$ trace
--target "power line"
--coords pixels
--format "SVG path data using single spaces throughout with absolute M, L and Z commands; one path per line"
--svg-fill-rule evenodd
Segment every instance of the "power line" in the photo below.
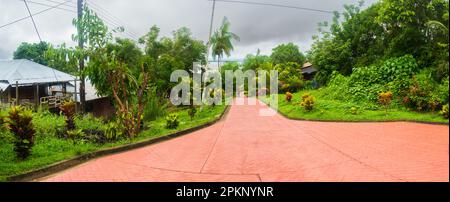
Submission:
M 100 16 L 96 13 L 99 18 L 103 20 L 105 24 L 106 24 L 110 27 L 116 28 L 118 27 L 122 27 L 121 25 L 113 21 L 106 17 L 102 16 Z M 133 35 L 126 31 L 120 33 L 123 34 L 123 35 L 128 37 L 129 38 L 130 38 L 135 41 L 138 41 L 136 36 Z
M 67 5 L 69 4 L 63 5 L 65 6 L 73 8 L 77 9 L 76 8 L 76 4 L 75 3 L 71 1 L 71 2 L 68 3 L 72 5 Z M 46 1 L 58 4 L 59 3 L 60 3 L 62 2 L 51 0 L 44 0 Z
M 42 39 L 37 28 L 36 24 L 34 20 L 33 15 L 32 15 L 26 0 L 23 0 L 23 1 L 26 6 L 28 12 L 31 19 L 36 32 L 39 38 L 40 42 L 42 42 Z
M 95 10 L 98 14 L 100 14 L 112 22 L 113 22 L 116 24 L 121 24 L 129 28 L 129 29 L 125 30 L 128 32 L 134 37 L 139 38 L 138 34 L 131 29 L 130 28 L 130 27 L 126 22 L 119 18 L 115 16 L 101 6 L 89 0 L 90 1 L 86 1 L 89 6 L 90 4 L 91 9 Z
M 67 2 L 62 2 L 47 0 L 48 1 L 58 3 L 57 5 L 51 5 L 43 3 L 27 0 L 28 3 L 31 3 L 43 6 L 50 7 L 47 9 L 43 10 L 31 15 L 31 16 L 35 16 L 44 12 L 48 11 L 52 9 L 57 9 L 66 11 L 74 13 L 78 13 L 75 11 L 63 8 L 58 7 L 63 5 L 71 7 L 69 6 L 71 5 L 64 5 L 67 3 L 74 3 L 70 0 L 66 1 Z M 110 18 L 98 16 L 100 18 L 102 18 L 105 22 L 107 24 L 112 27 L 121 27 L 120 25 L 112 20 L 108 19 Z M 6 24 L 1 26 L 0 27 L 1 28 L 8 26 L 27 19 L 31 17 L 29 16 L 22 18 Z M 138 37 L 127 32 L 123 32 L 122 34 L 126 35 L 136 41 L 138 41 Z M 18 0 L 21 1 L 25 1 L 23 0 Z
M 55 5 L 51 5 L 44 3 L 33 1 L 27 0 L 28 3 L 39 5 L 49 7 L 51 7 Z M 74 13 L 76 13 L 76 11 L 64 8 L 58 7 L 56 9 L 62 10 Z M 71 7 L 69 5 L 65 5 L 63 6 L 67 6 Z M 22 1 L 24 0 L 20 0 L 18 1 Z M 57 2 L 60 3 L 62 2 Z
M 216 0 L 213 0 L 213 4 L 212 9 L 210 25 L 209 36 L 207 46 L 206 62 L 206 66 L 210 65 L 209 64 L 209 56 L 211 41 L 211 37 L 212 33 L 213 25 L 215 10 Z
M 2 28 L 19 22 L 27 19 L 31 17 L 32 16 L 36 16 L 38 15 L 46 12 L 59 7 L 60 6 L 65 4 L 71 1 L 72 0 L 68 0 L 66 1 L 61 3 L 46 9 L 40 11 L 32 14 L 29 16 L 24 17 L 13 21 L 6 24 L 0 26 L 0 28 Z
M 122 24 L 127 25 L 127 23 L 121 19 L 117 17 L 112 14 L 107 10 L 103 8 L 99 5 L 95 3 L 90 0 L 86 2 L 89 2 L 87 3 L 97 8 L 105 13 L 113 19 L 114 19 L 120 23 L 118 24 Z M 137 34 L 132 30 L 130 28 L 130 32 L 134 34 Z M 129 25 L 128 27 L 130 27 Z
M 217 2 L 230 3 L 234 3 L 252 5 L 267 6 L 283 8 L 288 8 L 293 9 L 304 10 L 308 11 L 319 12 L 324 13 L 331 14 L 335 13 L 333 11 L 318 9 L 302 7 L 279 4 L 267 3 L 251 2 L 247 1 L 229 0 L 216 0 Z M 209 0 L 207 1 L 211 1 L 213 0 Z

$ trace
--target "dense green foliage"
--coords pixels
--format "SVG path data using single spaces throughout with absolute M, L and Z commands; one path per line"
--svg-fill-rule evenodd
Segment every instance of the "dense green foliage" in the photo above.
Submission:
M 61 113 L 65 116 L 66 126 L 66 130 L 69 131 L 74 130 L 75 128 L 75 120 L 74 122 L 75 116 L 75 105 L 77 104 L 71 101 L 67 101 L 63 103 L 62 103 L 60 107 L 59 106 Z
M 410 54 L 417 60 L 419 70 L 432 66 L 434 77 L 439 83 L 442 78 L 448 77 L 448 28 L 444 26 L 439 28 L 435 24 L 448 25 L 448 1 L 444 0 L 433 1 L 429 0 L 407 0 L 403 1 L 389 0 L 383 0 L 362 11 L 359 6 L 345 6 L 345 11 L 342 15 L 336 14 L 328 32 L 323 29 L 328 23 L 321 24 L 321 36 L 316 38 L 308 57 L 320 70 L 316 78 L 321 84 L 325 84 L 330 80 L 333 70 L 347 76 L 353 73 L 354 68 L 373 65 L 393 57 L 399 57 Z
M 329 84 L 324 90 L 329 98 L 345 101 L 346 100 L 359 103 L 368 106 L 377 102 L 379 93 L 389 91 L 393 93 L 395 105 L 403 105 L 411 109 L 420 111 L 429 110 L 434 111 L 448 103 L 448 80 L 443 80 L 442 84 L 437 83 L 432 77 L 431 69 L 427 69 L 423 70 L 418 73 L 414 74 L 417 65 L 411 56 L 404 56 L 406 57 L 394 58 L 386 61 L 379 66 L 375 66 L 357 68 L 350 76 L 346 77 L 336 72 L 332 75 Z
M 78 62 L 79 52 L 78 52 L 74 49 L 66 46 L 66 44 L 63 44 L 56 47 L 52 46 L 54 45 L 49 46 L 48 50 L 46 51 L 44 56 L 47 62 L 47 65 L 50 67 L 58 70 L 64 72 L 74 75 L 78 75 Z
M 411 111 L 401 106 L 397 106 L 393 103 L 389 109 L 389 113 L 386 117 L 384 107 L 377 103 L 371 104 L 354 102 L 350 100 L 340 100 L 329 98 L 326 91 L 323 89 L 311 90 L 303 90 L 293 94 L 293 98 L 290 102 L 286 101 L 284 94 L 278 94 L 278 112 L 292 119 L 320 121 L 335 121 L 340 122 L 344 121 L 353 122 L 362 122 L 373 121 L 377 122 L 396 121 L 411 121 L 428 122 L 449 124 L 448 118 L 444 118 L 444 115 L 436 112 L 421 112 Z M 300 104 L 302 101 L 302 95 L 305 93 L 309 93 L 316 98 L 313 110 L 309 111 L 305 110 Z M 269 104 L 269 97 L 259 99 Z
M 242 65 L 244 70 L 253 70 L 255 71 L 263 68 L 261 67 L 268 63 L 270 63 L 270 59 L 271 60 L 269 56 L 262 55 L 260 54 L 260 50 L 258 50 L 256 54 L 257 55 L 249 54 L 244 58 L 243 65 Z
M 286 63 L 282 63 L 278 64 L 273 68 L 278 71 L 279 89 L 282 92 L 296 92 L 300 90 L 304 85 L 303 75 L 302 74 L 301 67 L 302 66 L 297 63 L 293 62 L 290 62 Z
M 176 114 L 171 114 L 166 117 L 166 128 L 169 129 L 175 129 L 177 128 L 179 124 L 178 115 Z
M 300 51 L 298 46 L 292 43 L 287 43 L 289 44 L 282 44 L 274 48 L 270 57 L 272 63 L 275 65 L 286 63 L 296 63 L 300 65 L 301 66 L 303 65 L 305 61 L 305 57 Z
M 31 153 L 32 148 L 34 145 L 34 137 L 36 132 L 32 121 L 33 117 L 31 111 L 19 106 L 10 109 L 9 114 L 7 118 L 7 126 L 9 130 L 14 136 L 13 140 L 14 150 L 18 158 L 22 160 L 26 159 Z
M 16 50 L 13 54 L 13 58 L 16 59 L 27 59 L 43 65 L 48 65 L 48 61 L 45 57 L 45 52 L 49 49 L 50 45 L 49 43 L 45 42 L 36 43 L 32 44 L 24 42 L 16 49 Z
M 448 25 L 448 1 L 444 0 L 433 1 L 425 0 L 407 0 L 403 1 L 383 0 L 372 5 L 366 9 L 361 10 L 361 6 L 346 6 L 343 15 L 336 14 L 328 32 L 323 30 L 329 23 L 320 24 L 321 37 L 317 37 L 308 56 L 319 71 L 315 79 L 323 85 L 328 98 L 359 103 L 365 106 L 373 106 L 377 103 L 379 93 L 388 91 L 392 92 L 392 101 L 395 106 L 404 106 L 411 110 L 424 111 L 435 111 L 439 110 L 448 103 L 448 28 L 444 25 Z
M 189 29 L 185 28 L 181 28 L 178 30 L 173 32 L 172 38 L 166 37 L 159 38 L 160 29 L 154 25 L 147 34 L 140 39 L 140 43 L 145 45 L 145 55 L 152 58 L 155 64 L 149 69 L 150 75 L 150 81 L 151 85 L 155 86 L 156 93 L 159 97 L 166 98 L 170 95 L 170 90 L 175 84 L 170 82 L 170 76 L 173 71 L 178 70 L 185 70 L 187 71 L 192 70 L 194 61 L 195 62 L 205 63 L 206 46 L 199 40 L 193 38 Z

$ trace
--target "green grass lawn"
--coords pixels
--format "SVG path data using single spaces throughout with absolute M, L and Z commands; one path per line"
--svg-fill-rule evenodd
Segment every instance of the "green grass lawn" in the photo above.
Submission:
M 90 143 L 78 142 L 74 143 L 70 140 L 61 139 L 57 138 L 52 135 L 48 135 L 36 136 L 35 145 L 32 150 L 32 154 L 26 161 L 18 161 L 13 150 L 13 145 L 4 138 L 0 138 L 0 181 L 5 181 L 8 177 L 44 167 L 60 161 L 65 160 L 84 154 L 103 149 L 137 142 L 156 138 L 205 124 L 219 118 L 222 113 L 226 108 L 226 106 L 219 106 L 213 107 L 209 106 L 197 111 L 198 112 L 193 120 L 190 119 L 186 108 L 177 108 L 167 113 L 175 113 L 179 115 L 180 126 L 176 129 L 165 129 L 165 117 L 161 117 L 153 121 L 145 123 L 150 129 L 144 131 L 135 138 L 131 140 L 126 139 L 117 142 L 100 145 Z M 62 123 L 46 123 L 51 127 Z
M 449 123 L 449 120 L 444 118 L 437 112 L 417 112 L 411 111 L 401 106 L 391 106 L 386 117 L 384 108 L 375 104 L 361 104 L 329 99 L 325 97 L 320 89 L 318 90 L 314 90 L 302 91 L 294 94 L 294 96 L 291 102 L 286 102 L 284 94 L 280 94 L 278 97 L 279 102 L 278 111 L 287 117 L 293 119 L 319 121 L 344 121 L 351 122 L 380 121 L 378 122 L 387 121 L 413 121 L 439 123 Z M 304 108 L 300 105 L 302 93 L 310 92 L 316 99 L 315 108 L 309 112 L 304 110 Z M 351 114 L 351 108 L 353 107 L 357 109 L 357 114 Z M 269 99 L 267 98 L 259 98 L 267 103 Z

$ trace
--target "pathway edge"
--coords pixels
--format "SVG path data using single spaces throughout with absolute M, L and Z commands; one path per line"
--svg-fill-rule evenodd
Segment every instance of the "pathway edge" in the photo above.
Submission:
M 104 149 L 89 153 L 74 157 L 70 159 L 61 161 L 44 167 L 20 174 L 7 177 L 7 181 L 12 182 L 27 182 L 46 177 L 51 175 L 68 169 L 86 162 L 93 159 L 109 155 L 115 154 L 132 150 L 140 148 L 165 141 L 173 139 L 205 128 L 215 124 L 224 119 L 232 106 L 228 105 L 218 118 L 215 119 L 202 125 L 176 132 L 168 135 L 150 139 L 144 140 L 134 143 Z

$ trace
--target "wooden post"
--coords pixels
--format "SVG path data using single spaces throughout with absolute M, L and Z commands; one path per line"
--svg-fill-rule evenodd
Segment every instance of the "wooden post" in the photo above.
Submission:
M 7 88 L 8 90 L 8 105 L 11 105 L 11 94 L 12 86 Z
M 19 84 L 17 80 L 16 82 L 16 101 L 15 105 L 18 106 L 20 102 L 19 101 Z
M 74 92 L 75 108 L 75 113 L 78 113 L 78 100 L 77 95 L 78 97 L 77 90 L 77 79 L 75 76 L 74 85 Z
M 36 83 L 35 99 L 35 110 L 37 111 L 39 108 L 40 101 L 38 100 L 40 100 L 39 93 L 39 83 Z
M 82 73 L 80 76 L 80 104 L 81 112 L 84 113 L 85 109 L 86 100 L 85 95 L 85 77 Z M 84 48 L 84 33 L 83 26 L 80 25 L 80 23 L 77 25 L 78 37 L 78 45 L 81 50 L 85 49 Z M 83 19 L 83 0 L 77 0 L 77 13 L 78 21 L 81 22 Z M 80 58 L 79 63 L 79 72 L 83 72 L 85 59 L 84 55 Z

